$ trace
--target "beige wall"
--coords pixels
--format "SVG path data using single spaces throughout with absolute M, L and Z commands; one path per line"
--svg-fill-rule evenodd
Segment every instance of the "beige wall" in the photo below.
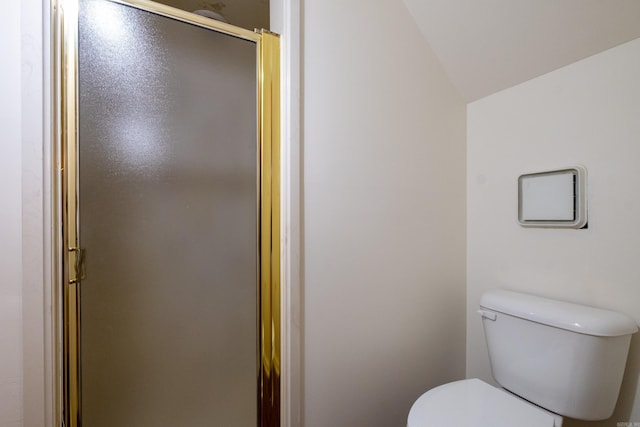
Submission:
M 404 427 L 410 406 L 419 395 L 431 387 L 464 377 L 465 225 L 465 105 L 450 82 L 401 1 L 385 0 L 373 4 L 363 0 L 305 0 L 303 25 L 304 125 L 303 143 L 304 211 L 304 427 Z
M 475 313 L 481 293 L 487 289 L 504 287 L 620 311 L 640 321 L 640 170 L 638 163 L 640 156 L 640 39 L 638 39 L 468 105 L 467 174 L 467 276 L 468 296 L 467 376 L 489 380 L 491 376 L 480 321 Z M 582 163 L 588 170 L 588 230 L 526 229 L 517 224 L 517 177 L 523 173 Z M 640 422 L 639 372 L 640 368 L 640 336 L 635 336 L 618 406 L 614 416 L 606 422 L 580 424 L 574 421 L 566 425 L 613 426 L 622 421 Z
M 0 127 L 2 134 L 0 141 L 0 381 L 0 426 L 7 427 L 22 426 L 22 302 L 21 279 L 21 169 L 21 109 L 20 2 L 8 2 L 0 15 L 0 28 L 2 32 L 0 39 L 0 56 L 3 60 L 0 69 L 0 93 L 2 97 L 0 104 Z

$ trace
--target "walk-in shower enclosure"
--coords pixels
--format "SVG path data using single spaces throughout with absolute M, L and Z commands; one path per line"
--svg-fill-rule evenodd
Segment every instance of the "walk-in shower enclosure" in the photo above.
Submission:
M 279 37 L 265 31 L 250 31 L 149 1 L 57 0 L 55 8 L 56 130 L 57 145 L 59 294 L 57 298 L 60 367 L 59 421 L 68 427 L 279 426 L 280 318 L 279 295 Z

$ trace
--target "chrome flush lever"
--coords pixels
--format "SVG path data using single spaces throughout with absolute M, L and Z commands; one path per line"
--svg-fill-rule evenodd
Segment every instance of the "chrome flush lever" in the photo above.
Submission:
M 481 317 L 494 321 L 497 319 L 497 314 L 494 312 L 489 311 L 485 310 L 478 310 L 477 312 Z

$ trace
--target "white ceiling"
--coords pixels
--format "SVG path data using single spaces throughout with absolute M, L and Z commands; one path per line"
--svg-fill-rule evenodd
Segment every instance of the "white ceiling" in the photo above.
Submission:
M 640 0 L 403 0 L 426 39 L 438 56 L 449 77 L 465 99 L 470 102 L 569 64 L 640 36 Z M 186 10 L 208 9 L 222 14 L 230 23 L 246 28 L 269 28 L 269 0 L 155 0 Z
M 640 0 L 404 0 L 426 39 L 438 56 L 449 77 L 465 99 L 470 102 L 636 38 L 640 37 Z

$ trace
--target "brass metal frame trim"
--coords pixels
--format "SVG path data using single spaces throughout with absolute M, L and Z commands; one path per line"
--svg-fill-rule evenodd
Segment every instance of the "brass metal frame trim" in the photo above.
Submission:
M 259 33 L 219 21 L 208 18 L 176 8 L 148 0 L 107 0 L 112 2 L 130 6 L 190 24 L 214 30 L 218 32 L 251 41 L 258 42 L 261 37 Z
M 281 257 L 280 246 L 280 60 L 279 37 L 263 30 L 261 39 L 258 43 L 259 57 L 259 99 L 260 159 L 261 167 L 260 190 L 261 197 L 260 210 L 260 309 L 261 315 L 260 334 L 261 338 L 260 373 L 260 426 L 265 427 L 280 426 L 281 325 L 280 288 Z
M 78 279 L 71 267 L 76 265 L 78 244 L 77 155 L 78 140 L 77 135 L 78 110 L 77 77 L 77 1 L 56 0 L 54 4 L 54 23 L 55 93 L 56 140 L 59 187 L 60 191 L 61 231 L 58 254 L 61 275 L 60 292 L 60 316 L 62 321 L 61 348 L 58 354 L 62 354 L 61 366 L 60 389 L 62 396 L 56 400 L 61 406 L 61 418 L 65 426 L 78 426 L 80 421 L 79 366 L 79 286 Z
M 258 411 L 258 427 L 280 427 L 281 319 L 280 290 L 280 41 L 277 35 L 266 31 L 254 32 L 147 0 L 105 0 L 133 7 L 253 42 L 257 44 L 259 185 L 259 227 L 258 244 L 259 256 L 258 301 L 259 334 Z M 56 218 L 60 233 L 54 260 L 60 271 L 55 317 L 61 320 L 60 337 L 56 350 L 60 372 L 55 401 L 58 406 L 55 416 L 66 427 L 81 427 L 80 324 L 80 295 L 82 275 L 82 252 L 79 239 L 78 142 L 78 0 L 53 0 L 53 40 L 54 134 L 56 173 L 60 218 Z

